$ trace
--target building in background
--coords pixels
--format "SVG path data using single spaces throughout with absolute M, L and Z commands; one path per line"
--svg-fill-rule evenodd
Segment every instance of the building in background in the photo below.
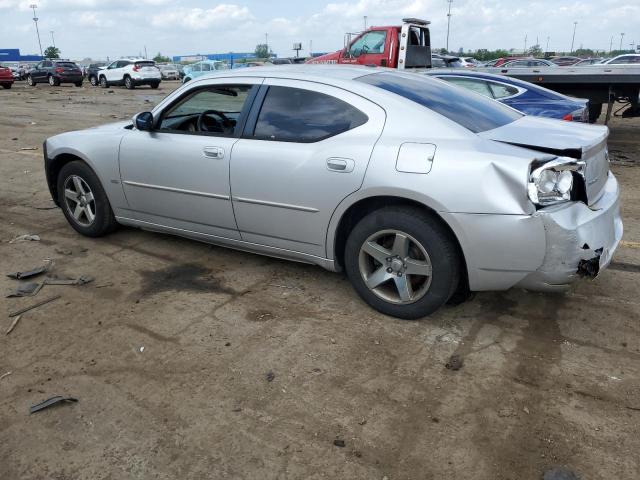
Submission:
M 21 55 L 19 49 L 0 49 L 0 63 L 7 62 L 36 62 L 40 61 L 44 58 L 39 55 Z
M 242 60 L 255 59 L 255 52 L 229 52 L 227 53 L 205 54 L 175 56 L 171 57 L 174 63 L 191 63 L 206 60 L 223 61 L 228 62 L 231 67 L 235 61 Z M 277 58 L 277 54 L 272 54 L 272 58 Z

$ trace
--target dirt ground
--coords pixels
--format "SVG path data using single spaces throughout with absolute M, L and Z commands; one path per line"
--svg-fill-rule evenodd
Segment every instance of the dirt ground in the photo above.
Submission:
M 546 295 L 523 292 L 483 293 L 458 307 L 448 307 L 422 321 L 408 322 L 382 316 L 360 302 L 344 276 L 313 267 L 229 250 L 178 238 L 125 228 L 104 239 L 83 238 L 70 228 L 59 209 L 53 208 L 44 178 L 41 144 L 47 136 L 125 118 L 151 107 L 177 85 L 166 82 L 157 92 L 144 87 L 136 90 L 15 85 L 11 91 L 0 90 L 0 375 L 12 373 L 0 379 L 0 479 L 371 479 L 539 479 L 550 466 L 565 466 L 586 479 L 640 479 L 640 119 L 612 121 L 610 144 L 615 172 L 623 188 L 624 241 L 611 268 L 593 281 L 582 281 L 567 295 Z M 3 298 L 17 283 L 3 274 L 36 266 L 49 257 L 55 262 L 52 272 L 61 276 L 92 275 L 96 281 L 83 286 L 47 286 L 34 298 Z M 62 298 L 24 314 L 13 332 L 5 336 L 10 312 L 57 294 Z M 29 415 L 29 406 L 56 394 L 74 396 L 80 401 Z M 444 368 L 453 353 L 461 355 L 465 363 L 458 372 Z M 38 234 L 42 240 L 10 244 L 10 240 L 21 234 Z

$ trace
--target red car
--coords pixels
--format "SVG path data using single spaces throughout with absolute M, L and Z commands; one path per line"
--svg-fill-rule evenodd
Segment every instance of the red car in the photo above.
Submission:
M 10 68 L 8 68 L 0 66 L 0 85 L 2 85 L 2 87 L 6 89 L 10 89 L 14 82 L 14 80 L 12 72 Z

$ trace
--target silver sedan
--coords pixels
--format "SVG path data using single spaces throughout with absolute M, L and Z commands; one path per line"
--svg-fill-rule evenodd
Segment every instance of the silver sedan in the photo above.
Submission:
M 111 232 L 120 224 L 173 234 L 256 253 L 316 264 L 333 271 L 344 270 L 357 293 L 373 308 L 396 317 L 414 319 L 428 315 L 448 301 L 463 300 L 470 291 L 503 290 L 515 287 L 548 291 L 562 290 L 579 277 L 593 277 L 609 264 L 622 235 L 618 184 L 608 167 L 607 128 L 525 116 L 497 102 L 431 78 L 377 68 L 318 65 L 302 65 L 221 71 L 195 80 L 174 91 L 151 111 L 138 114 L 131 121 L 54 136 L 45 142 L 45 166 L 50 192 L 75 231 L 95 238 Z

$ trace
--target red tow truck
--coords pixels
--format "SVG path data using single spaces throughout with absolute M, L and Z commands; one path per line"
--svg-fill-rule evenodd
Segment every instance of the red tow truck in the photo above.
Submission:
M 345 47 L 339 51 L 310 59 L 305 63 L 314 64 L 355 64 L 387 67 L 400 69 L 419 68 L 431 68 L 431 49 L 430 34 L 428 26 L 430 22 L 414 18 L 405 18 L 401 26 L 374 26 L 358 34 L 346 34 L 345 39 Z

